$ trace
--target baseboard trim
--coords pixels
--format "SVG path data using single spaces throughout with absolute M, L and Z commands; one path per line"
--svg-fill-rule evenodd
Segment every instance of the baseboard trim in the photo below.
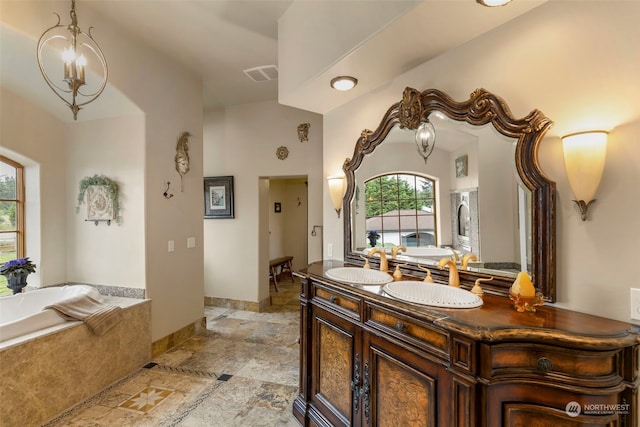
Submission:
M 206 318 L 202 316 L 202 318 L 152 343 L 151 354 L 152 358 L 164 353 L 170 349 L 182 343 L 190 338 L 206 329 Z
M 204 296 L 204 305 L 214 307 L 229 308 L 233 309 L 250 311 L 257 312 L 265 312 L 271 305 L 269 297 L 259 302 L 255 302 L 213 297 Z

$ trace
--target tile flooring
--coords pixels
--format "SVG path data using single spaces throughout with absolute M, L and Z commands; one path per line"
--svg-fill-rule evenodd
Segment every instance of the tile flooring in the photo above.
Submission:
M 297 393 L 299 371 L 299 278 L 293 283 L 286 279 L 278 283 L 278 293 L 271 291 L 272 305 L 267 312 L 261 313 L 205 306 L 207 330 L 154 359 L 149 365 L 106 389 L 51 421 L 46 426 L 89 426 L 210 427 L 239 426 L 246 427 L 299 426 L 292 414 L 292 403 Z

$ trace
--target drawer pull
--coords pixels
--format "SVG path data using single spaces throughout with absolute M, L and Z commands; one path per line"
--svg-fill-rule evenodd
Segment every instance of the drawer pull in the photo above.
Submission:
M 543 372 L 547 372 L 551 371 L 553 365 L 552 364 L 551 360 L 545 357 L 542 357 L 538 359 L 537 364 L 539 370 Z
M 329 301 L 332 303 L 336 303 L 337 299 L 337 297 L 332 295 L 331 297 L 330 295 Z
M 396 330 L 399 332 L 403 332 L 405 328 L 405 324 L 399 321 L 398 321 L 395 326 Z

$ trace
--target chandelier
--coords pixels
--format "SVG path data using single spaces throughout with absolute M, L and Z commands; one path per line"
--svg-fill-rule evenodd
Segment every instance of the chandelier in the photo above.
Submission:
M 78 111 L 85 105 L 90 103 L 97 99 L 103 91 L 107 82 L 108 72 L 106 60 L 102 51 L 91 35 L 92 26 L 85 34 L 78 25 L 75 7 L 75 0 L 71 0 L 71 23 L 67 26 L 61 24 L 59 15 L 54 12 L 58 19 L 57 24 L 46 30 L 40 37 L 37 47 L 37 61 L 41 72 L 47 84 L 54 92 L 73 112 L 74 120 L 77 120 Z M 100 82 L 87 83 L 86 78 L 87 57 L 97 59 L 102 68 L 102 78 Z M 46 66 L 44 62 L 48 64 L 54 60 L 52 53 L 62 51 L 62 63 L 58 66 Z

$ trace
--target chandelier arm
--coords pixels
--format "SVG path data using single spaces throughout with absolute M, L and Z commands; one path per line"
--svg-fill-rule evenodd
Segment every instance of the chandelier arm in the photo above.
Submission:
M 58 24 L 46 30 L 40 38 L 37 48 L 37 60 L 39 68 L 44 79 L 47 84 L 58 97 L 69 106 L 73 105 L 59 93 L 58 90 L 64 93 L 72 93 L 71 89 L 66 89 L 55 84 L 49 77 L 46 73 L 43 66 L 42 55 L 42 50 L 47 43 L 51 40 L 57 38 L 61 38 L 66 40 L 66 38 L 60 35 L 55 35 L 42 40 L 48 32 L 58 27 L 62 27 L 62 25 L 59 25 L 60 19 L 59 15 L 55 14 L 58 16 Z
M 99 46 L 92 37 L 88 34 L 81 32 L 81 34 L 86 36 L 90 38 L 95 45 L 96 49 L 92 45 L 85 43 L 81 43 L 81 45 L 92 51 L 101 63 L 104 76 L 103 80 L 101 85 L 95 92 L 86 94 L 78 90 L 79 94 L 85 97 L 92 97 L 91 99 L 78 105 L 80 106 L 85 105 L 91 102 L 101 95 L 105 88 L 108 81 L 108 67 L 103 53 Z

